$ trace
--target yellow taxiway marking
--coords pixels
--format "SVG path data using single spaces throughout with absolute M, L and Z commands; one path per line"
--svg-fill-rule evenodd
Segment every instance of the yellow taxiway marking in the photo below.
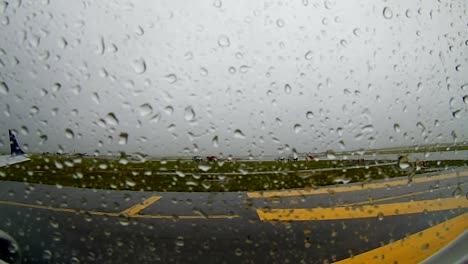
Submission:
M 152 196 L 142 202 L 131 207 L 121 212 L 120 214 L 127 215 L 131 217 L 136 215 L 141 211 L 157 201 L 161 199 L 161 196 Z
M 374 199 L 364 201 L 337 205 L 337 206 L 341 207 L 352 206 L 363 205 L 370 204 L 374 204 L 377 202 L 392 200 L 398 199 L 400 198 L 416 196 L 422 194 L 430 192 L 434 192 L 438 190 L 454 188 L 455 186 L 455 189 L 468 184 L 468 182 L 464 183 L 451 185 L 445 187 L 445 188 L 434 189 L 424 190 L 426 191 L 414 192 L 400 195 Z
M 274 197 L 297 196 L 303 196 L 319 194 L 326 194 L 342 192 L 359 191 L 370 189 L 386 188 L 391 187 L 407 185 L 409 183 L 407 179 L 402 180 L 397 180 L 385 182 L 364 184 L 357 184 L 348 186 L 338 187 L 328 187 L 316 189 L 304 189 L 296 190 L 276 191 L 248 192 L 247 195 L 250 198 L 269 198 Z M 413 178 L 411 183 L 414 184 L 460 177 L 464 177 L 468 176 L 468 171 L 464 171 L 462 172 L 457 172 L 435 176 L 419 177 Z
M 419 263 L 432 255 L 441 249 L 468 229 L 468 212 L 447 221 L 414 234 L 402 239 L 389 244 L 353 257 L 336 262 L 338 264 L 361 263 Z
M 0 205 L 1 204 L 16 206 L 25 207 L 38 209 L 42 209 L 52 211 L 62 212 L 73 213 L 84 213 L 93 215 L 110 216 L 117 216 L 120 214 L 116 213 L 105 212 L 95 211 L 91 211 L 75 209 L 67 208 L 60 208 L 43 205 L 31 204 L 23 203 L 8 201 L 0 201 Z
M 165 219 L 224 219 L 239 218 L 240 216 L 235 214 L 223 215 L 208 215 L 204 216 L 200 215 L 141 215 L 137 213 L 142 210 L 148 206 L 155 202 L 161 198 L 160 196 L 154 196 L 149 198 L 143 202 L 128 209 L 122 212 L 118 213 L 105 212 L 95 211 L 90 211 L 79 209 L 64 208 L 60 208 L 43 205 L 31 204 L 8 201 L 1 201 L 0 199 L 0 204 L 38 209 L 67 213 L 82 214 L 95 215 L 100 216 L 117 217 L 126 216 L 130 218 Z
M 451 198 L 428 200 L 406 202 L 386 204 L 356 206 L 344 207 L 319 208 L 281 209 L 257 209 L 257 213 L 262 221 L 309 221 L 347 219 L 382 217 L 418 213 L 433 211 L 437 211 L 460 208 L 468 208 L 468 200 L 464 196 L 459 198 Z

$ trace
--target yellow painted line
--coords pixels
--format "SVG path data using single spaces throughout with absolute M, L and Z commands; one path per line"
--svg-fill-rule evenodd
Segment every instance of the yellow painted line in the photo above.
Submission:
M 120 214 L 127 215 L 131 217 L 136 215 L 141 211 L 152 204 L 161 199 L 161 196 L 152 196 L 142 202 L 131 207 L 121 212 Z
M 228 215 L 208 215 L 204 216 L 198 215 L 142 215 L 138 214 L 141 210 L 160 199 L 160 196 L 154 196 L 149 198 L 142 203 L 132 207 L 120 213 L 115 213 L 95 211 L 90 211 L 78 209 L 64 208 L 59 208 L 43 205 L 31 204 L 8 201 L 1 201 L 0 199 L 0 204 L 38 209 L 60 212 L 68 213 L 81 214 L 87 214 L 92 215 L 114 217 L 127 216 L 131 218 L 165 219 L 224 219 L 239 218 L 240 216 L 236 214 Z M 130 213 L 124 213 L 128 211 Z
M 362 218 L 382 217 L 409 214 L 460 208 L 468 208 L 468 199 L 463 197 L 459 198 L 451 198 L 428 200 L 406 202 L 386 204 L 371 205 L 367 205 L 352 207 L 345 207 L 294 209 L 257 209 L 257 213 L 262 221 L 302 221 L 315 220 L 313 221 L 324 220 L 351 219 Z
M 343 204 L 337 205 L 340 207 L 353 206 L 369 204 L 373 204 L 377 202 L 379 202 L 393 200 L 406 197 L 416 196 L 422 194 L 439 190 L 448 189 L 456 187 L 460 187 L 468 184 L 468 182 L 461 184 L 457 184 L 446 186 L 445 188 L 435 189 L 431 189 L 423 191 L 418 192 L 414 192 L 406 194 L 381 198 L 352 203 Z
M 23 203 L 7 201 L 0 201 L 0 205 L 1 204 L 16 206 L 25 207 L 53 211 L 71 213 L 83 213 L 95 215 L 108 216 L 117 216 L 120 214 L 116 213 L 103 212 L 95 211 L 91 211 L 81 210 L 66 208 L 60 208 L 42 205 L 32 204 Z
M 369 189 L 373 189 L 393 187 L 397 186 L 408 185 L 408 179 L 402 180 L 397 180 L 385 182 L 365 184 L 357 184 L 348 186 L 338 187 L 329 187 L 317 189 L 304 189 L 296 190 L 276 191 L 248 192 L 247 195 L 250 198 L 269 198 L 274 197 L 297 196 L 303 196 L 321 194 L 326 194 L 344 192 L 356 191 L 360 191 Z M 435 176 L 419 177 L 413 178 L 411 184 L 423 183 L 433 181 L 448 179 L 459 177 L 464 177 L 468 176 L 468 171 L 463 171 Z
M 405 238 L 381 247 L 335 263 L 340 264 L 363 263 L 419 263 L 437 252 L 447 245 L 450 242 L 455 239 L 466 230 L 468 229 L 468 213 L 464 214 L 432 227 L 411 235 Z

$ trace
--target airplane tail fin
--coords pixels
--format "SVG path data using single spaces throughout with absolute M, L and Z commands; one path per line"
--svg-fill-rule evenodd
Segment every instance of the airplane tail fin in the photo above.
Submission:
M 21 148 L 16 138 L 10 129 L 9 132 L 10 143 L 11 151 L 11 156 L 24 155 L 25 155 L 25 153 Z

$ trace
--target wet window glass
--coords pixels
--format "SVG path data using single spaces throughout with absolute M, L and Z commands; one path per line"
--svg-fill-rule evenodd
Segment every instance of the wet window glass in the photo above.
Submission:
M 466 248 L 468 215 L 468 39 L 467 2 L 463 0 L 447 1 L 304 0 L 252 1 L 201 0 L 189 1 L 128 1 L 0 0 L 0 223 L 0 260 L 9 263 L 364 263 L 463 263 L 468 261 Z

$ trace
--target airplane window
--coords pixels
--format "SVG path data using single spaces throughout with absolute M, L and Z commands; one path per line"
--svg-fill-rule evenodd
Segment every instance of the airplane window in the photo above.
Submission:
M 426 263 L 467 263 L 468 195 L 468 40 L 467 1 L 302 0 L 252 1 L 201 0 L 189 1 L 125 1 L 1 0 L 0 5 L 0 223 L 0 263 Z

